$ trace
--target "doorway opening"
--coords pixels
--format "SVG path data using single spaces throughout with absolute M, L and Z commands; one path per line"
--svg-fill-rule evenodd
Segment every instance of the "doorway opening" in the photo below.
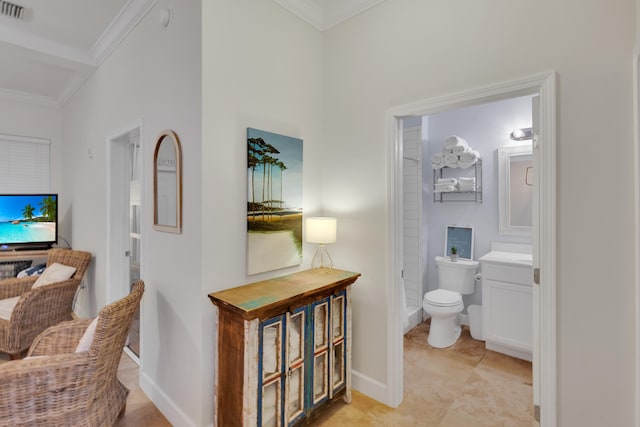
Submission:
M 391 251 L 388 296 L 392 308 L 389 312 L 390 338 L 388 349 L 388 401 L 391 406 L 397 406 L 402 402 L 403 390 L 403 332 L 407 317 L 404 307 L 403 266 L 404 225 L 403 220 L 403 165 L 407 162 L 403 143 L 403 119 L 425 116 L 492 102 L 525 96 L 538 96 L 540 102 L 536 107 L 538 115 L 538 134 L 533 144 L 533 154 L 536 184 L 533 199 L 533 231 L 532 235 L 534 280 L 533 295 L 533 393 L 536 416 L 543 425 L 554 426 L 556 421 L 556 364 L 555 235 L 555 73 L 551 72 L 532 77 L 405 105 L 391 109 L 388 115 L 390 145 L 392 162 L 390 166 L 390 231 Z
M 108 211 L 107 298 L 110 303 L 129 294 L 132 284 L 142 277 L 142 245 L 143 171 L 141 135 L 142 124 L 138 122 L 115 132 L 107 139 L 108 149 Z M 141 353 L 141 313 L 139 308 L 133 320 L 125 350 L 139 365 Z

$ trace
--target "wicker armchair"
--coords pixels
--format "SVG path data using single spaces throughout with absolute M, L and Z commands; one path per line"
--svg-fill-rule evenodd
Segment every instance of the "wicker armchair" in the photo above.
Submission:
M 63 321 L 72 320 L 73 301 L 78 287 L 83 277 L 91 259 L 91 253 L 75 250 L 55 248 L 48 251 L 47 266 L 56 263 L 75 267 L 76 271 L 71 279 L 32 289 L 33 284 L 37 280 L 37 276 L 0 280 L 0 299 L 21 296 L 14 308 L 10 320 L 0 319 L 0 352 L 8 353 L 12 359 L 19 358 L 30 346 L 36 336 L 47 328 Z
M 120 415 L 124 414 L 129 390 L 117 379 L 117 370 L 130 326 L 144 291 L 144 283 L 140 279 L 133 286 L 128 296 L 105 307 L 100 311 L 95 334 L 88 352 L 75 353 L 76 347 L 91 320 L 72 320 L 49 328 L 37 337 L 29 351 L 28 356 L 46 356 L 8 362 L 0 365 L 0 426 L 112 426 Z

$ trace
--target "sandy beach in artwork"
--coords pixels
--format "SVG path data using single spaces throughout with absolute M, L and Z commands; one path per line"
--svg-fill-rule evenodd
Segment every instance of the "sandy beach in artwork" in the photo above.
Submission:
M 56 226 L 57 225 L 53 222 L 29 222 L 28 225 L 29 227 L 38 228 L 43 228 L 49 230 L 47 231 L 55 232 Z

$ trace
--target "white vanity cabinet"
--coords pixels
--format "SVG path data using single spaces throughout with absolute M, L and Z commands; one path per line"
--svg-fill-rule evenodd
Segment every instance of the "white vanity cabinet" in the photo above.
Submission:
M 218 308 L 218 365 L 215 402 L 217 427 L 250 426 L 288 427 L 300 424 L 311 419 L 315 411 L 342 396 L 346 402 L 350 402 L 351 327 L 350 287 L 361 274 L 336 269 L 328 271 L 308 270 L 210 294 L 210 299 Z
M 533 313 L 532 270 L 531 255 L 492 251 L 480 258 L 482 273 L 482 290 L 483 332 L 487 349 L 502 353 L 528 361 L 532 361 L 533 335 Z

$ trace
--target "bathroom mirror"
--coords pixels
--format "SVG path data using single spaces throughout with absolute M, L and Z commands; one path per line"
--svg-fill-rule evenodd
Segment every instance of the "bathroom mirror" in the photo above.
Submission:
M 154 153 L 154 221 L 153 226 L 155 230 L 181 234 L 182 190 L 181 163 L 181 146 L 178 136 L 172 130 L 165 130 L 158 136 Z
M 532 148 L 531 143 L 526 145 L 502 147 L 498 149 L 499 208 L 499 234 L 509 236 L 531 236 L 532 226 L 533 167 Z

